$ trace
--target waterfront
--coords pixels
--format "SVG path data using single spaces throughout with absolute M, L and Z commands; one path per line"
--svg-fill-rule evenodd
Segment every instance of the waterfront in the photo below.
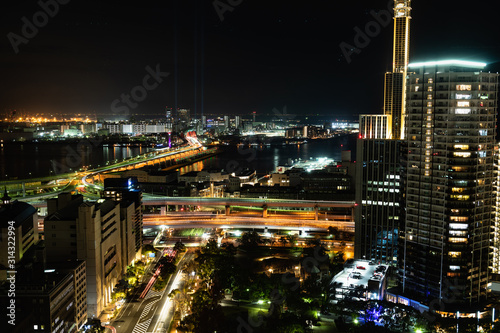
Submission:
M 120 160 L 153 151 L 150 147 L 102 146 L 93 146 L 89 144 L 48 143 L 6 143 L 0 150 L 0 179 L 20 179 L 53 175 L 57 170 L 53 165 L 63 166 L 74 171 L 84 166 L 97 167 L 116 160 Z M 256 170 L 258 174 L 262 175 L 275 170 L 277 166 L 286 165 L 290 160 L 326 157 L 340 160 L 342 150 L 351 150 L 355 156 L 356 135 L 347 135 L 324 140 L 310 140 L 304 144 L 284 145 L 275 145 L 239 146 L 224 146 L 221 154 L 179 169 L 181 173 L 197 170 L 208 169 L 222 169 L 232 172 L 247 168 Z
M 356 139 L 358 134 L 353 134 L 327 139 L 309 140 L 305 143 L 301 144 L 287 145 L 274 145 L 268 146 L 264 145 L 235 147 L 231 146 L 224 147 L 224 152 L 208 159 L 196 163 L 191 166 L 187 166 L 180 169 L 181 173 L 185 173 L 191 171 L 199 171 L 203 169 L 223 169 L 229 172 L 233 172 L 242 169 L 247 169 L 256 170 L 257 174 L 262 176 L 271 172 L 275 171 L 278 166 L 284 166 L 291 161 L 299 159 L 305 160 L 313 158 L 326 157 L 332 158 L 336 161 L 341 161 L 341 150 L 351 150 L 353 160 L 355 159 Z

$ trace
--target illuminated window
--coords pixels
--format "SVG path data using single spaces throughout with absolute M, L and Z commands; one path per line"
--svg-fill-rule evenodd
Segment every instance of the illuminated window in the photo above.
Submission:
M 456 85 L 456 90 L 461 91 L 471 91 L 471 85 Z
M 432 92 L 433 90 L 432 86 L 429 86 L 428 89 L 429 92 Z
M 415 92 L 418 92 L 419 90 L 419 86 L 415 86 Z
M 470 94 L 461 94 L 457 93 L 455 97 L 457 98 L 455 99 L 471 99 L 472 97 L 472 95 Z
M 451 265 L 449 266 L 450 270 L 454 271 L 459 270 L 460 270 L 460 266 Z
M 455 146 L 454 144 L 454 148 L 457 149 L 467 150 L 469 149 L 469 145 L 460 144 L 456 144 Z
M 464 188 L 456 187 L 452 187 L 452 192 L 456 193 L 460 193 L 464 192 L 465 189 Z
M 468 195 L 451 195 L 450 198 L 452 199 L 461 200 L 459 201 L 465 200 L 469 200 L 470 196 Z
M 470 157 L 471 155 L 471 153 L 469 152 L 454 152 L 453 155 L 457 157 Z
M 470 106 L 470 102 L 468 101 L 458 101 L 457 104 L 458 107 L 468 107 Z
M 450 219 L 451 221 L 460 222 L 466 222 L 468 221 L 468 217 L 464 216 L 451 216 Z
M 469 114 L 471 113 L 471 109 L 470 108 L 458 109 L 458 107 L 455 111 L 455 114 Z
M 461 256 L 461 252 L 457 252 L 451 251 L 452 252 L 448 252 L 448 255 L 453 258 L 457 258 Z
M 449 226 L 450 229 L 459 230 L 464 230 L 468 229 L 468 224 L 458 223 L 450 223 Z
M 449 233 L 451 235 L 457 237 L 463 237 L 467 236 L 467 231 L 450 230 Z
M 430 94 L 428 94 L 427 97 L 428 100 L 432 100 L 432 95 Z
M 427 102 L 427 107 L 432 107 L 432 102 Z
M 431 78 L 430 78 L 427 80 L 429 81 L 427 82 L 432 84 L 433 83 L 433 79 Z
M 449 242 L 454 243 L 465 243 L 467 242 L 467 238 L 451 237 L 449 238 Z

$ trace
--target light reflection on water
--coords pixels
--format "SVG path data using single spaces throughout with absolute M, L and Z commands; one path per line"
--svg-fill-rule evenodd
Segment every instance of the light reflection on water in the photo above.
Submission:
M 31 177 L 47 176 L 54 173 L 51 160 L 76 170 L 84 166 L 96 167 L 110 161 L 119 160 L 151 151 L 150 147 L 102 146 L 96 147 L 89 145 L 66 144 L 62 143 L 40 144 L 5 144 L 0 149 L 0 179 L 6 179 L 16 177 L 26 179 L 31 171 Z M 183 174 L 192 171 L 200 171 L 206 169 L 223 169 L 227 171 L 231 165 L 236 166 L 236 170 L 248 168 L 256 171 L 261 175 L 274 171 L 279 166 L 284 166 L 291 160 L 327 157 L 340 161 L 342 144 L 344 150 L 352 150 L 354 160 L 356 137 L 351 135 L 327 140 L 309 140 L 306 144 L 294 145 L 288 145 L 247 147 L 243 150 L 238 151 L 237 147 L 228 146 L 226 151 L 220 154 L 202 161 L 197 162 L 192 165 L 182 167 L 179 171 Z M 250 149 L 255 149 L 254 153 L 250 154 Z

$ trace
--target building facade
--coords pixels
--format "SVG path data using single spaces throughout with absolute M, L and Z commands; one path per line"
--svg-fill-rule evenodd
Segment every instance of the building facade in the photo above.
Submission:
M 411 8 L 411 0 L 394 0 L 394 26 L 393 49 L 393 71 L 385 74 L 384 103 L 384 114 L 391 117 L 391 125 L 390 134 L 393 139 L 404 139 L 405 101 L 407 68 L 409 61 L 410 30 Z
M 0 257 L 0 266 L 6 267 L 10 267 L 10 264 L 17 264 L 28 250 L 37 243 L 39 239 L 38 230 L 38 214 L 36 209 L 32 206 L 24 202 L 15 201 L 11 202 L 9 198 L 5 192 L 0 209 L 0 250 L 2 254 Z M 15 242 L 9 241 L 9 231 L 14 231 Z M 14 251 L 9 250 L 14 242 Z M 2 274 L 2 278 L 7 277 Z M 13 263 L 12 260 L 16 261 Z
M 358 158 L 357 168 L 358 180 L 356 184 L 356 199 L 357 203 L 355 221 L 355 258 L 365 259 L 397 266 L 398 262 L 398 241 L 401 219 L 403 212 L 403 198 L 404 186 L 402 176 L 402 169 L 401 158 L 403 145 L 401 140 L 374 139 L 360 139 L 357 144 Z
M 471 304 L 479 302 L 485 298 L 492 260 L 495 219 L 495 193 L 494 150 L 496 130 L 498 75 L 482 71 L 486 64 L 460 61 L 440 61 L 410 65 L 407 98 L 407 128 L 408 150 L 406 219 L 404 228 L 403 291 L 426 301 L 435 299 L 461 301 Z
M 356 227 L 355 258 L 360 259 L 364 258 L 387 264 L 396 267 L 398 263 L 399 236 L 404 214 L 404 189 L 403 178 L 405 154 L 404 129 L 407 67 L 409 59 L 411 0 L 394 0 L 394 26 L 392 71 L 385 74 L 384 105 L 384 115 L 360 115 L 360 135 L 357 145 L 357 171 L 358 179 L 356 191 L 356 201 L 357 205 L 355 215 Z
M 80 195 L 70 196 L 63 194 L 57 199 L 50 199 L 48 204 L 49 214 L 44 220 L 45 228 L 45 238 L 48 262 L 55 262 L 80 259 L 86 261 L 87 295 L 87 309 L 89 318 L 99 316 L 104 308 L 111 300 L 111 294 L 114 287 L 125 272 L 126 268 L 136 256 L 131 257 L 130 253 L 135 253 L 135 236 L 123 238 L 122 229 L 134 224 L 130 219 L 135 215 L 135 207 L 121 204 L 112 200 L 107 200 L 101 203 L 91 202 L 84 202 Z

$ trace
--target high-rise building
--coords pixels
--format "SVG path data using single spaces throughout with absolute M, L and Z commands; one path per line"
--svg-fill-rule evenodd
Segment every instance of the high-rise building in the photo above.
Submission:
M 391 116 L 383 115 L 360 115 L 360 119 L 359 138 L 364 139 L 390 139 Z
M 51 267 L 44 270 L 35 265 L 25 265 L 20 267 L 16 276 L 15 305 L 16 310 L 15 325 L 9 329 L 5 323 L 1 331 L 14 332 L 79 332 L 87 321 L 86 294 L 85 261 L 79 261 L 63 262 L 56 268 Z M 0 306 L 5 309 L 9 306 L 12 299 L 8 290 L 4 284 L 0 289 Z
M 0 266 L 3 266 L 4 268 L 11 267 L 19 262 L 27 251 L 38 242 L 39 238 L 38 231 L 38 216 L 36 208 L 25 202 L 20 202 L 16 200 L 11 202 L 5 190 L 0 207 L 0 250 L 2 254 L 0 257 Z M 8 241 L 13 231 L 15 242 Z M 12 242 L 14 245 L 14 251 L 10 250 Z M 6 276 L 2 274 L 0 277 L 5 278 Z
M 393 51 L 393 65 L 392 72 L 386 73 L 385 78 L 384 101 L 384 114 L 392 117 L 391 118 L 390 134 L 393 139 L 404 139 L 405 100 L 407 68 L 409 60 L 411 6 L 411 0 L 394 0 L 394 28 Z
M 107 200 L 101 203 L 91 202 L 84 202 L 81 195 L 72 196 L 68 193 L 63 193 L 56 199 L 48 199 L 48 214 L 44 221 L 45 229 L 45 239 L 48 262 L 54 262 L 79 259 L 86 261 L 87 292 L 87 309 L 89 317 L 98 317 L 104 308 L 111 300 L 111 292 L 122 276 L 126 268 L 134 258 L 129 258 L 126 254 L 131 252 L 127 246 L 132 246 L 132 252 L 135 251 L 134 241 L 129 242 L 123 236 L 122 229 L 133 223 L 127 220 L 133 215 L 133 210 L 128 210 L 119 203 L 112 200 Z M 122 216 L 122 212 L 128 213 Z
M 357 172 L 359 176 L 356 186 L 356 200 L 357 206 L 355 212 L 356 229 L 355 236 L 355 258 L 365 259 L 388 264 L 394 266 L 398 266 L 400 225 L 403 221 L 404 211 L 404 156 L 405 144 L 402 140 L 404 136 L 405 91 L 410 39 L 409 33 L 410 17 L 410 0 L 394 0 L 394 25 L 393 66 L 392 71 L 385 74 L 384 115 L 360 115 L 360 133 L 357 145 Z
M 204 114 L 201 118 L 202 130 L 203 128 L 203 130 L 207 128 L 207 118 Z
M 496 130 L 498 75 L 482 71 L 486 64 L 461 61 L 437 61 L 410 65 L 407 98 L 407 130 L 408 150 L 406 216 L 404 228 L 403 287 L 405 293 L 428 302 L 433 299 L 444 300 L 456 299 L 453 303 L 461 302 L 476 303 L 484 299 L 491 269 L 495 221 L 495 195 L 494 150 Z
M 191 122 L 190 109 L 178 109 L 177 112 L 177 117 L 179 122 L 183 122 L 189 124 L 190 120 Z
M 136 255 L 129 254 L 126 260 L 128 262 L 134 259 L 134 255 L 138 259 L 142 251 L 143 240 L 142 235 L 143 225 L 142 202 L 142 192 L 139 188 L 138 182 L 136 177 L 129 177 L 116 179 L 110 178 L 104 180 L 104 186 L 103 197 L 107 199 L 111 199 L 120 203 L 122 208 L 122 215 L 127 217 L 127 223 L 122 225 L 122 232 L 123 236 L 122 241 L 129 243 L 133 241 L 135 254 Z M 130 249 L 128 245 L 123 247 Z
M 237 115 L 235 117 L 235 128 L 238 129 L 240 128 L 242 123 L 241 120 L 241 116 Z
M 403 186 L 401 156 L 402 146 L 402 140 L 374 139 L 358 139 L 357 146 L 358 158 L 357 169 L 360 176 L 356 184 L 356 201 L 357 205 L 355 213 L 355 258 L 370 260 L 396 266 L 398 262 L 398 241 L 403 205 L 402 195 L 404 190 Z

